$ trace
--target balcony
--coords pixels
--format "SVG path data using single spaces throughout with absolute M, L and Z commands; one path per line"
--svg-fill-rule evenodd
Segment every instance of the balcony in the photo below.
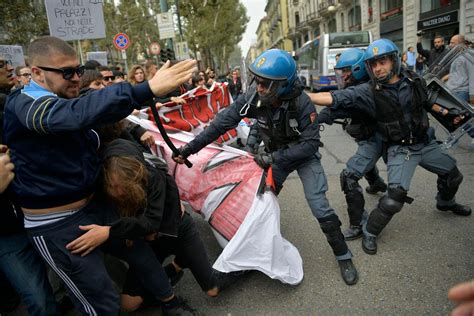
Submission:
M 302 33 L 303 33 L 311 29 L 311 27 L 307 21 L 301 21 L 300 23 L 296 25 L 296 31 Z
M 307 21 L 309 25 L 313 26 L 319 24 L 320 20 L 321 22 L 321 17 L 318 12 L 313 12 L 307 16 Z
M 342 5 L 354 5 L 354 2 L 356 1 L 352 0 L 339 0 L 339 3 Z
M 327 0 L 320 3 L 319 4 L 319 12 L 321 15 L 322 16 L 329 16 L 335 13 L 337 6 L 337 1 L 335 0 Z
M 290 27 L 288 30 L 288 32 L 287 37 L 292 40 L 299 37 L 299 35 L 298 31 L 296 27 Z

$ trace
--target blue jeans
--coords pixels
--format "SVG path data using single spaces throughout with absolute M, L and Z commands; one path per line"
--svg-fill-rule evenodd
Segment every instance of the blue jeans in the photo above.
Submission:
M 27 308 L 30 315 L 58 315 L 57 305 L 53 295 L 52 290 L 47 278 L 45 265 L 30 243 L 25 233 L 16 234 L 0 237 L 0 269 L 22 299 Z

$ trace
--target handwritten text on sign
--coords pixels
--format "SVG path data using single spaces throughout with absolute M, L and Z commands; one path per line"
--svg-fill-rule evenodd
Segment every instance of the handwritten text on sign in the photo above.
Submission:
M 105 27 L 102 2 L 97 0 L 45 0 L 48 21 L 51 35 L 58 37 L 64 40 L 71 40 L 105 38 Z

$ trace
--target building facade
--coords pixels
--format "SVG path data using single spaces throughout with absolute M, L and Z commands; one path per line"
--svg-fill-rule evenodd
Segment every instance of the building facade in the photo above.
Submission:
M 416 32 L 423 31 L 423 46 L 427 49 L 431 47 L 434 37 L 439 34 L 444 36 L 447 43 L 452 35 L 460 33 L 465 35 L 467 39 L 474 41 L 474 0 L 468 0 L 308 0 L 268 0 L 266 8 L 270 40 L 269 46 L 265 46 L 262 32 L 259 33 L 258 50 L 263 50 L 273 47 L 277 47 L 290 51 L 297 50 L 307 42 L 314 39 L 322 33 L 355 31 L 360 30 L 372 31 L 374 39 L 385 38 L 394 41 L 401 51 L 406 51 L 409 46 L 415 47 L 417 40 Z M 290 45 L 281 45 L 287 40 Z

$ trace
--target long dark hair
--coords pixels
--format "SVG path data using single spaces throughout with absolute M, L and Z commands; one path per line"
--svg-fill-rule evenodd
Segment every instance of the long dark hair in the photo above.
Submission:
M 109 198 L 114 201 L 122 217 L 134 217 L 140 209 L 145 207 L 147 203 L 147 195 L 146 190 L 148 183 L 148 172 L 146 166 L 138 160 L 132 157 L 122 156 L 113 156 L 105 160 L 103 166 L 104 188 Z M 112 176 L 119 182 L 123 190 L 122 195 L 118 196 L 114 193 L 116 192 L 113 185 L 114 182 Z

